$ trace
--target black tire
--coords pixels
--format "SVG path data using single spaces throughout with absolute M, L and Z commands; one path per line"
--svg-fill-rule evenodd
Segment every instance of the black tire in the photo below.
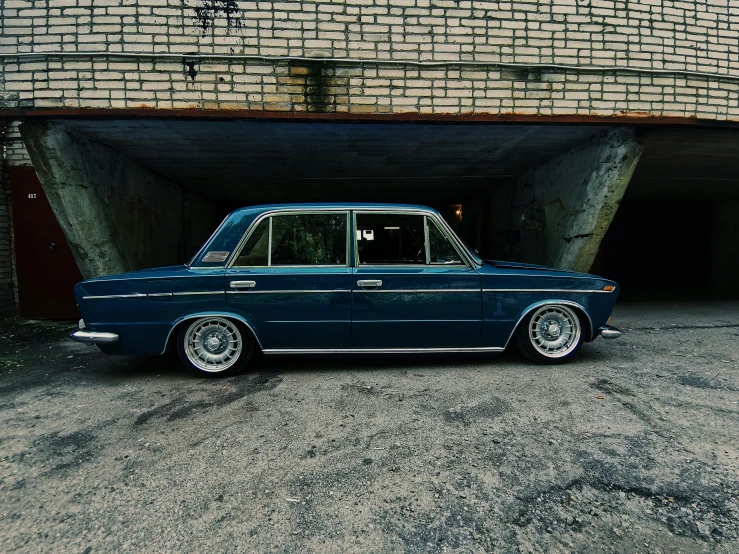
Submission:
M 221 317 L 205 317 L 187 322 L 180 327 L 177 338 L 177 350 L 181 360 L 186 367 L 202 376 L 209 377 L 225 377 L 235 375 L 243 371 L 251 359 L 255 349 L 255 343 L 250 331 L 243 325 L 233 320 Z M 218 340 L 222 342 L 214 351 L 212 360 L 227 356 L 227 360 L 220 364 L 209 365 L 204 358 L 197 356 L 197 351 L 194 346 L 195 342 L 202 341 L 198 345 L 203 353 L 206 353 L 204 342 L 210 333 L 214 341 Z M 202 339 L 193 339 L 194 335 L 200 327 L 205 335 Z M 235 349 L 234 353 L 229 355 L 231 348 Z
M 552 304 L 538 307 L 525 316 L 516 332 L 516 345 L 522 354 L 535 363 L 551 365 L 564 363 L 570 360 L 582 347 L 584 336 L 583 322 L 576 311 L 565 305 Z M 551 318 L 552 324 L 556 327 L 560 322 L 558 338 L 549 341 L 542 330 L 548 314 Z M 544 353 L 546 344 L 556 345 L 560 340 L 564 341 L 561 348 L 552 350 L 548 355 Z M 567 328 L 566 322 L 571 323 L 573 336 L 565 339 L 562 338 L 562 330 Z

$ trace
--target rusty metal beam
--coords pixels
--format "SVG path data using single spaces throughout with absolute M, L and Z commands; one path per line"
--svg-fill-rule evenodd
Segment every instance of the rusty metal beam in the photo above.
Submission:
M 349 121 L 366 122 L 431 122 L 448 123 L 463 122 L 467 123 L 564 124 L 669 125 L 719 127 L 739 127 L 739 121 L 711 121 L 690 117 L 651 116 L 643 112 L 634 112 L 613 116 L 583 115 L 484 114 L 474 113 L 450 114 L 430 114 L 408 113 L 382 114 L 348 113 L 319 113 L 238 109 L 214 110 L 192 109 L 162 109 L 141 107 L 137 108 L 81 108 L 13 109 L 0 110 L 0 120 L 18 120 L 80 118 L 120 119 L 143 118 L 172 119 L 269 119 L 274 120 L 313 121 L 317 120 L 345 122 Z

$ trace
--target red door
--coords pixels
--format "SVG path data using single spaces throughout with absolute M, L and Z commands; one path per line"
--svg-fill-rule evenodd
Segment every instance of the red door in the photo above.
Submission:
M 45 195 L 34 169 L 30 167 L 10 167 L 11 196 L 19 306 L 19 312 L 22 317 L 34 319 L 77 319 L 79 314 L 73 294 L 73 285 L 83 280 L 70 248 Z

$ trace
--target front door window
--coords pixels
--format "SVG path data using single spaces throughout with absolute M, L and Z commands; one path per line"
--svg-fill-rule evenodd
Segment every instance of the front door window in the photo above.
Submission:
M 386 265 L 464 265 L 459 252 L 449 239 L 440 229 L 433 219 L 423 215 L 391 214 L 368 214 L 358 213 L 356 217 L 357 258 L 359 266 Z
M 390 214 L 360 214 L 356 215 L 356 232 L 358 259 L 359 265 L 426 264 L 426 255 L 424 225 L 424 216 L 420 215 Z
M 445 237 L 434 221 L 427 218 L 429 251 L 429 264 L 434 265 L 461 265 L 463 262 L 457 251 L 447 237 Z

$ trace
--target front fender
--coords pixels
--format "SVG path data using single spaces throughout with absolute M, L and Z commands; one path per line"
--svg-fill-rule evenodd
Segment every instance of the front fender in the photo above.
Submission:
M 593 322 L 585 306 L 575 301 L 562 299 L 547 299 L 532 303 L 523 310 L 514 327 L 506 343 L 506 347 L 516 332 L 516 331 L 525 318 L 533 311 L 540 307 L 547 305 L 564 305 L 575 308 L 584 314 L 586 318 L 587 329 L 586 339 L 591 340 L 593 336 Z

